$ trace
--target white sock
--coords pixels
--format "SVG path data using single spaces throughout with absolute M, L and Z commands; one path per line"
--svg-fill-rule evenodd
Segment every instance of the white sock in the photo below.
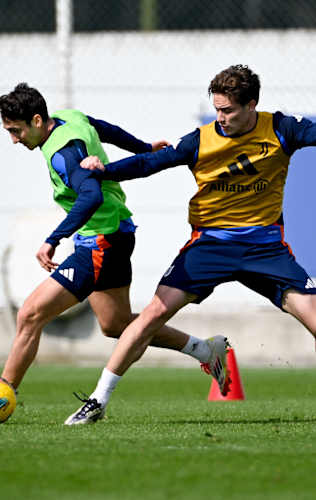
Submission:
M 106 368 L 104 368 L 100 378 L 94 391 L 89 397 L 91 399 L 95 398 L 104 408 L 106 406 L 109 400 L 112 393 L 121 377 L 121 376 L 117 375 L 110 371 Z
M 195 337 L 194 336 L 190 336 L 188 341 L 187 343 L 181 351 L 182 353 L 187 354 L 203 363 L 207 362 L 210 356 L 211 351 L 210 347 L 206 341 Z

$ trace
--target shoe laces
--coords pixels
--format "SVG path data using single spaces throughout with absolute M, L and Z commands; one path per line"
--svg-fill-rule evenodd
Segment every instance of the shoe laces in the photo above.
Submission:
M 224 338 L 226 349 L 231 348 L 231 346 L 230 342 L 229 342 L 227 337 Z
M 93 410 L 99 407 L 100 407 L 100 405 L 95 398 L 91 399 L 90 399 L 88 395 L 80 391 L 81 395 L 75 392 L 73 392 L 74 396 L 82 402 L 85 403 L 84 405 L 78 413 L 78 415 L 85 415 L 91 410 Z

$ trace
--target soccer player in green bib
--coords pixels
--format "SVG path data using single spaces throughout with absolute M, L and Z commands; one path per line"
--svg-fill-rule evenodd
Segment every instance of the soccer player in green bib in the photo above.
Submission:
M 107 142 L 134 153 L 152 154 L 169 144 L 165 141 L 159 141 L 152 144 L 145 143 L 115 125 L 86 115 L 78 110 L 62 110 L 49 115 L 45 100 L 38 90 L 23 83 L 16 86 L 12 92 L 0 97 L 0 110 L 4 129 L 8 131 L 14 144 L 20 143 L 30 150 L 41 149 L 48 167 L 55 200 L 67 213 L 66 217 L 45 240 L 36 255 L 41 266 L 52 274 L 37 287 L 25 301 L 18 313 L 17 322 L 17 333 L 1 377 L 16 390 L 37 353 L 42 329 L 45 324 L 80 301 L 88 298 L 104 334 L 117 338 L 133 318 L 130 305 L 129 292 L 132 277 L 131 260 L 135 239 L 135 226 L 131 218 L 131 213 L 125 203 L 125 195 L 117 181 L 99 179 L 96 173 L 80 168 L 80 162 L 90 155 L 97 157 L 102 164 L 108 164 L 108 159 L 101 143 Z M 216 336 L 211 339 L 201 340 L 167 326 L 162 325 L 150 345 L 182 351 L 209 365 L 210 371 L 218 381 L 222 392 L 229 390 L 225 367 L 227 340 L 222 336 Z M 74 235 L 74 252 L 59 265 L 53 260 L 55 249 L 61 239 Z M 85 409 L 78 420 L 79 424 L 98 420 L 102 415 L 103 409 L 96 399 L 85 400 Z M 222 368 L 213 370 L 219 363 Z

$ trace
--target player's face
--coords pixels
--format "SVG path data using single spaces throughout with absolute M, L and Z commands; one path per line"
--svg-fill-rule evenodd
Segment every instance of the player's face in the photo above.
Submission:
M 38 121 L 33 118 L 30 124 L 28 124 L 23 120 L 10 120 L 3 117 L 3 126 L 9 133 L 14 144 L 20 143 L 29 149 L 33 150 L 43 142 L 43 131 Z
M 237 134 L 242 134 L 247 132 L 253 128 L 256 122 L 256 113 L 255 108 L 256 104 L 255 100 L 251 100 L 248 104 L 244 105 L 239 104 L 232 98 L 224 94 L 214 94 L 213 98 L 213 102 L 217 115 L 217 120 L 226 135 L 231 136 Z

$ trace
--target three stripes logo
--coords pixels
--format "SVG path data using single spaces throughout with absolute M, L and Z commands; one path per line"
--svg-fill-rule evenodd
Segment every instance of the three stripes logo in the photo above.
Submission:
M 164 274 L 163 277 L 166 277 L 170 275 L 173 270 L 175 266 L 173 265 L 171 265 Z
M 309 289 L 316 288 L 316 280 L 311 278 L 308 278 L 307 283 L 306 281 L 305 289 Z
M 267 155 L 269 151 L 268 143 L 266 142 L 262 142 L 261 144 L 260 142 L 261 148 L 260 155 L 267 156 Z
M 59 272 L 61 274 L 67 279 L 72 282 L 73 282 L 74 276 L 74 268 L 69 268 L 67 269 L 60 269 Z
M 242 154 L 235 158 L 239 161 L 236 163 L 232 163 L 227 166 L 228 171 L 225 171 L 219 174 L 219 178 L 227 178 L 232 176 L 247 175 L 251 176 L 259 173 L 253 164 L 249 159 L 246 154 Z

